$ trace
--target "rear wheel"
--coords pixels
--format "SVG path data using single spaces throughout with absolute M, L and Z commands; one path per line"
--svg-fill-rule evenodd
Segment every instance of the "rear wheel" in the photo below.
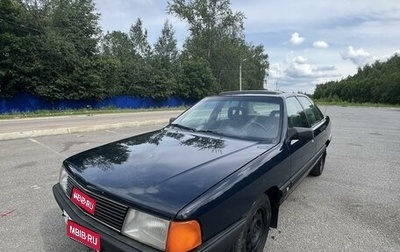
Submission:
M 325 163 L 325 161 L 326 153 L 324 153 L 318 162 L 310 172 L 310 175 L 316 176 L 320 176 L 322 173 L 324 169 Z
M 263 194 L 253 205 L 249 212 L 247 216 L 246 224 L 237 241 L 235 242 L 233 252 L 262 252 L 266 242 L 268 235 L 269 228 L 271 220 L 271 208 L 269 200 L 267 196 Z

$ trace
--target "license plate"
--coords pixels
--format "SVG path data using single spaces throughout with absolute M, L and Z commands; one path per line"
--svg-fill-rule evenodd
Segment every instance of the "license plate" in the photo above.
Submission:
M 95 210 L 96 206 L 96 200 L 87 195 L 78 189 L 74 187 L 71 194 L 71 201 L 75 203 L 76 205 L 80 207 L 87 212 L 93 215 L 94 215 Z
M 100 251 L 100 234 L 97 233 L 74 222 L 68 219 L 67 224 L 67 236 L 74 240 L 83 244 L 88 247 L 97 251 Z

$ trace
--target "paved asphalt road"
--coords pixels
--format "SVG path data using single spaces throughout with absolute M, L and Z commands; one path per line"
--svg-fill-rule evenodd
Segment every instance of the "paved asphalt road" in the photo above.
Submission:
M 39 118 L 14 119 L 8 120 L 0 120 L 0 140 L 4 140 L 53 135 L 71 133 L 77 133 L 97 130 L 116 129 L 125 127 L 129 127 L 164 123 L 168 122 L 170 117 L 174 117 L 180 114 L 183 110 L 170 110 L 168 111 L 138 112 L 126 113 L 103 114 L 72 116 L 51 117 Z
M 279 219 L 279 228 L 271 231 L 267 244 L 268 252 L 339 251 L 365 251 L 400 252 L 400 110 L 385 108 L 356 108 L 328 107 L 327 112 L 333 120 L 333 141 L 329 148 L 325 171 L 320 177 L 307 177 L 282 206 Z M 0 251 L 55 251 L 81 252 L 90 250 L 66 238 L 65 228 L 60 211 L 52 196 L 51 188 L 58 180 L 59 167 L 63 159 L 78 152 L 115 140 L 161 127 L 156 121 L 149 125 L 49 136 L 32 137 L 0 141 Z

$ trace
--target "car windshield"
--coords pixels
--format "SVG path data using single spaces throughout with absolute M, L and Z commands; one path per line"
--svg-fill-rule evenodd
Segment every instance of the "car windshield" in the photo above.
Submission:
M 189 109 L 171 123 L 172 127 L 177 127 L 188 130 L 218 134 L 219 135 L 237 137 L 252 140 L 263 140 L 276 141 L 280 138 L 282 111 L 282 99 L 277 97 L 255 96 L 219 96 L 213 97 L 205 98 Z

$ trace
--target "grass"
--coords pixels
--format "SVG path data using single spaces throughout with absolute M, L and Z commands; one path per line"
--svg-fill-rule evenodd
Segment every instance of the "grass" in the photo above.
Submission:
M 398 105 L 389 104 L 371 103 L 358 103 L 342 101 L 324 100 L 314 100 L 317 105 L 325 105 L 323 106 L 329 105 L 333 106 L 352 107 L 395 107 L 399 108 L 400 107 L 399 103 Z
M 113 108 L 91 109 L 77 109 L 55 110 L 42 110 L 22 112 L 18 111 L 14 111 L 10 113 L 0 114 L 0 119 L 15 119 L 26 118 L 49 117 L 61 116 L 82 115 L 88 115 L 103 114 L 122 113 L 143 112 L 154 111 L 177 110 L 182 110 L 187 108 L 182 106 L 180 107 L 164 107 L 158 108 L 136 109 L 123 109 Z

